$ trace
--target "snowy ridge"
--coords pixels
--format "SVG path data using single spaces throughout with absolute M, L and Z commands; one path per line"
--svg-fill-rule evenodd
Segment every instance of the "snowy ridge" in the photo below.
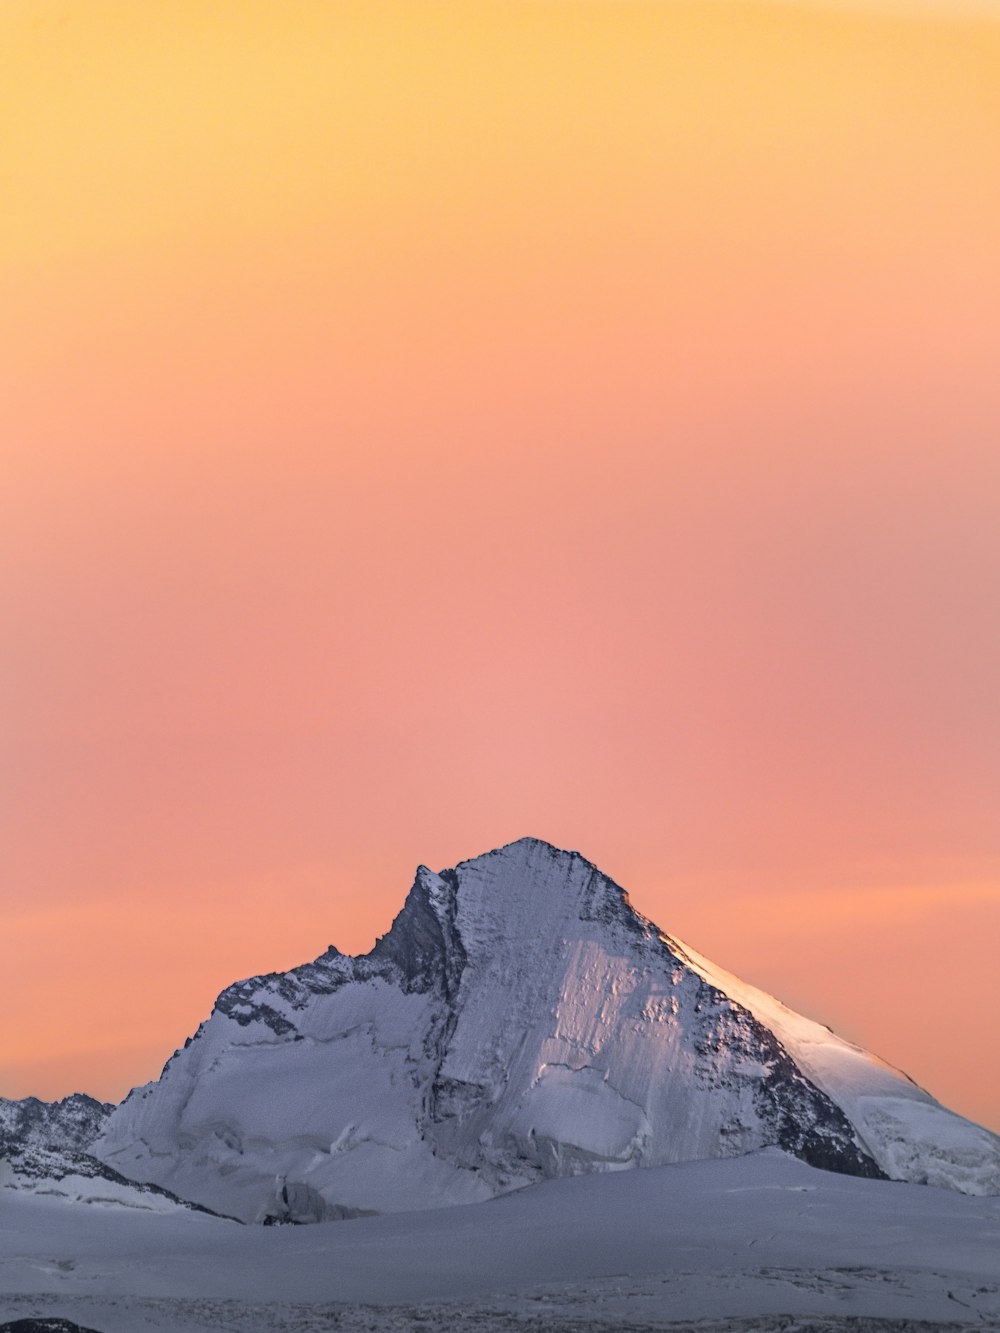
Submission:
M 128 1177 L 151 1180 L 214 1208 L 253 1221 L 311 1220 L 474 1202 L 549 1177 L 732 1156 L 777 1146 L 814 1165 L 862 1176 L 928 1181 L 972 1193 L 1000 1192 L 1000 1139 L 951 1114 L 892 1068 L 725 973 L 662 932 L 632 908 L 624 891 L 582 856 L 527 838 L 437 874 L 422 866 L 393 926 L 368 955 L 352 959 L 331 948 L 312 964 L 235 984 L 220 995 L 212 1015 L 153 1083 L 134 1091 L 108 1119 L 94 1152 Z
M 707 982 L 723 989 L 774 1032 L 802 1071 L 843 1109 L 856 1128 L 861 1142 L 890 1178 L 952 1189 L 971 1194 L 1000 1194 L 1000 1141 L 997 1136 L 942 1106 L 903 1072 L 836 1034 L 828 1028 L 794 1012 L 777 999 L 716 966 L 688 946 L 675 939 L 670 943 Z

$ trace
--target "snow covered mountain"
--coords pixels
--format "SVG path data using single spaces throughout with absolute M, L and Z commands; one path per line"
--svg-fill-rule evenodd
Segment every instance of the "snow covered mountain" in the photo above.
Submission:
M 977 1194 L 1000 1193 L 1000 1139 L 943 1108 L 896 1070 L 715 967 L 634 911 L 622 889 L 584 858 L 535 839 L 525 839 L 437 874 L 422 867 L 393 927 L 365 957 L 346 957 L 333 948 L 303 967 L 238 983 L 222 993 L 210 1018 L 168 1063 L 159 1080 L 134 1091 L 106 1120 L 92 1152 L 125 1176 L 151 1182 L 243 1220 L 312 1220 L 479 1201 L 546 1177 L 739 1155 L 775 1145 L 816 1166 L 856 1175 L 929 1183 Z

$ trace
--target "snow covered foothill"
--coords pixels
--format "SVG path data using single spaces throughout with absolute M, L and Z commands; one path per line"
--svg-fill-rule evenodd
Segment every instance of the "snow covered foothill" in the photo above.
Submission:
M 58 1198 L 72 1203 L 164 1213 L 205 1211 L 201 1206 L 187 1202 L 159 1186 L 130 1180 L 90 1155 L 42 1150 L 11 1153 L 0 1165 L 0 1189 L 15 1190 L 32 1195 Z
M 58 1102 L 46 1103 L 34 1097 L 17 1101 L 0 1098 L 0 1190 L 16 1190 L 77 1203 L 169 1213 L 197 1208 L 157 1185 L 129 1180 L 87 1151 L 113 1108 L 83 1094 L 74 1094 Z
M 332 948 L 311 964 L 235 984 L 221 995 L 211 1016 L 155 1082 L 136 1090 L 104 1122 L 93 1152 L 128 1178 L 150 1181 L 246 1221 L 307 1221 L 473 1203 L 549 1178 L 739 1155 L 777 1146 L 812 1164 L 855 1175 L 930 1183 L 971 1194 L 1000 1193 L 1000 1139 L 943 1108 L 898 1071 L 709 963 L 634 910 L 623 890 L 585 858 L 534 839 L 524 839 L 436 874 L 421 866 L 401 913 L 370 954 L 350 959 Z

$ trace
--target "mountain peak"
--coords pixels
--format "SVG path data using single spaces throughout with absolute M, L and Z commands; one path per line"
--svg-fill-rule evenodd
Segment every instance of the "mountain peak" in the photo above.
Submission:
M 369 954 L 354 958 L 329 951 L 311 964 L 234 985 L 221 994 L 210 1019 L 168 1065 L 159 1081 L 135 1093 L 112 1115 L 98 1149 L 114 1167 L 246 1220 L 288 1216 L 294 1199 L 307 1199 L 309 1217 L 420 1208 L 481 1199 L 550 1176 L 749 1153 L 773 1145 L 816 1165 L 854 1174 L 918 1180 L 977 1193 L 1000 1192 L 1000 1140 L 941 1108 L 895 1070 L 674 942 L 631 906 L 625 890 L 584 856 L 528 836 L 436 873 L 422 865 L 392 926 Z M 288 1187 L 275 1196 L 276 1174 Z
M 458 863 L 454 869 L 440 873 L 456 887 L 456 918 L 460 934 L 475 934 L 477 920 L 489 919 L 495 932 L 493 947 L 503 949 L 504 940 L 520 940 L 533 949 L 540 938 L 560 938 L 576 932 L 580 922 L 592 922 L 594 927 L 623 928 L 632 936 L 656 933 L 647 920 L 634 909 L 625 890 L 577 850 L 564 850 L 540 838 L 527 836 L 476 857 Z
M 578 852 L 564 850 L 536 837 L 524 837 L 436 873 L 421 863 L 405 902 L 386 935 L 380 937 L 368 958 L 376 963 L 395 963 L 407 984 L 424 990 L 440 981 L 448 992 L 453 992 L 471 955 L 484 960 L 506 958 L 508 967 L 521 967 L 540 950 L 577 933 L 581 922 L 590 922 L 595 930 L 624 927 L 632 935 L 642 935 L 649 925 L 632 907 L 624 890 Z
M 545 856 L 553 859 L 572 858 L 593 865 L 577 851 L 563 849 L 543 839 L 529 834 L 505 844 L 501 845 L 487 852 L 459 862 L 455 868 L 457 870 L 470 865 L 496 858 L 508 860 L 523 859 L 533 856 Z

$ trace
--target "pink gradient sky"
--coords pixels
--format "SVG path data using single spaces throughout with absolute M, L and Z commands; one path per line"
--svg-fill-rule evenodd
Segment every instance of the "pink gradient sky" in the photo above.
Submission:
M 1000 22 L 736 3 L 212 4 L 68 3 L 7 6 L 0 163 L 14 202 L 1 221 L 4 475 L 0 570 L 3 621 L 0 1095 L 120 1094 L 154 1074 L 233 978 L 372 943 L 400 905 L 418 860 L 440 868 L 529 832 L 582 851 L 628 887 L 638 908 L 721 963 L 900 1065 L 952 1106 L 1000 1129 L 996 952 L 1000 937 L 1000 323 Z

